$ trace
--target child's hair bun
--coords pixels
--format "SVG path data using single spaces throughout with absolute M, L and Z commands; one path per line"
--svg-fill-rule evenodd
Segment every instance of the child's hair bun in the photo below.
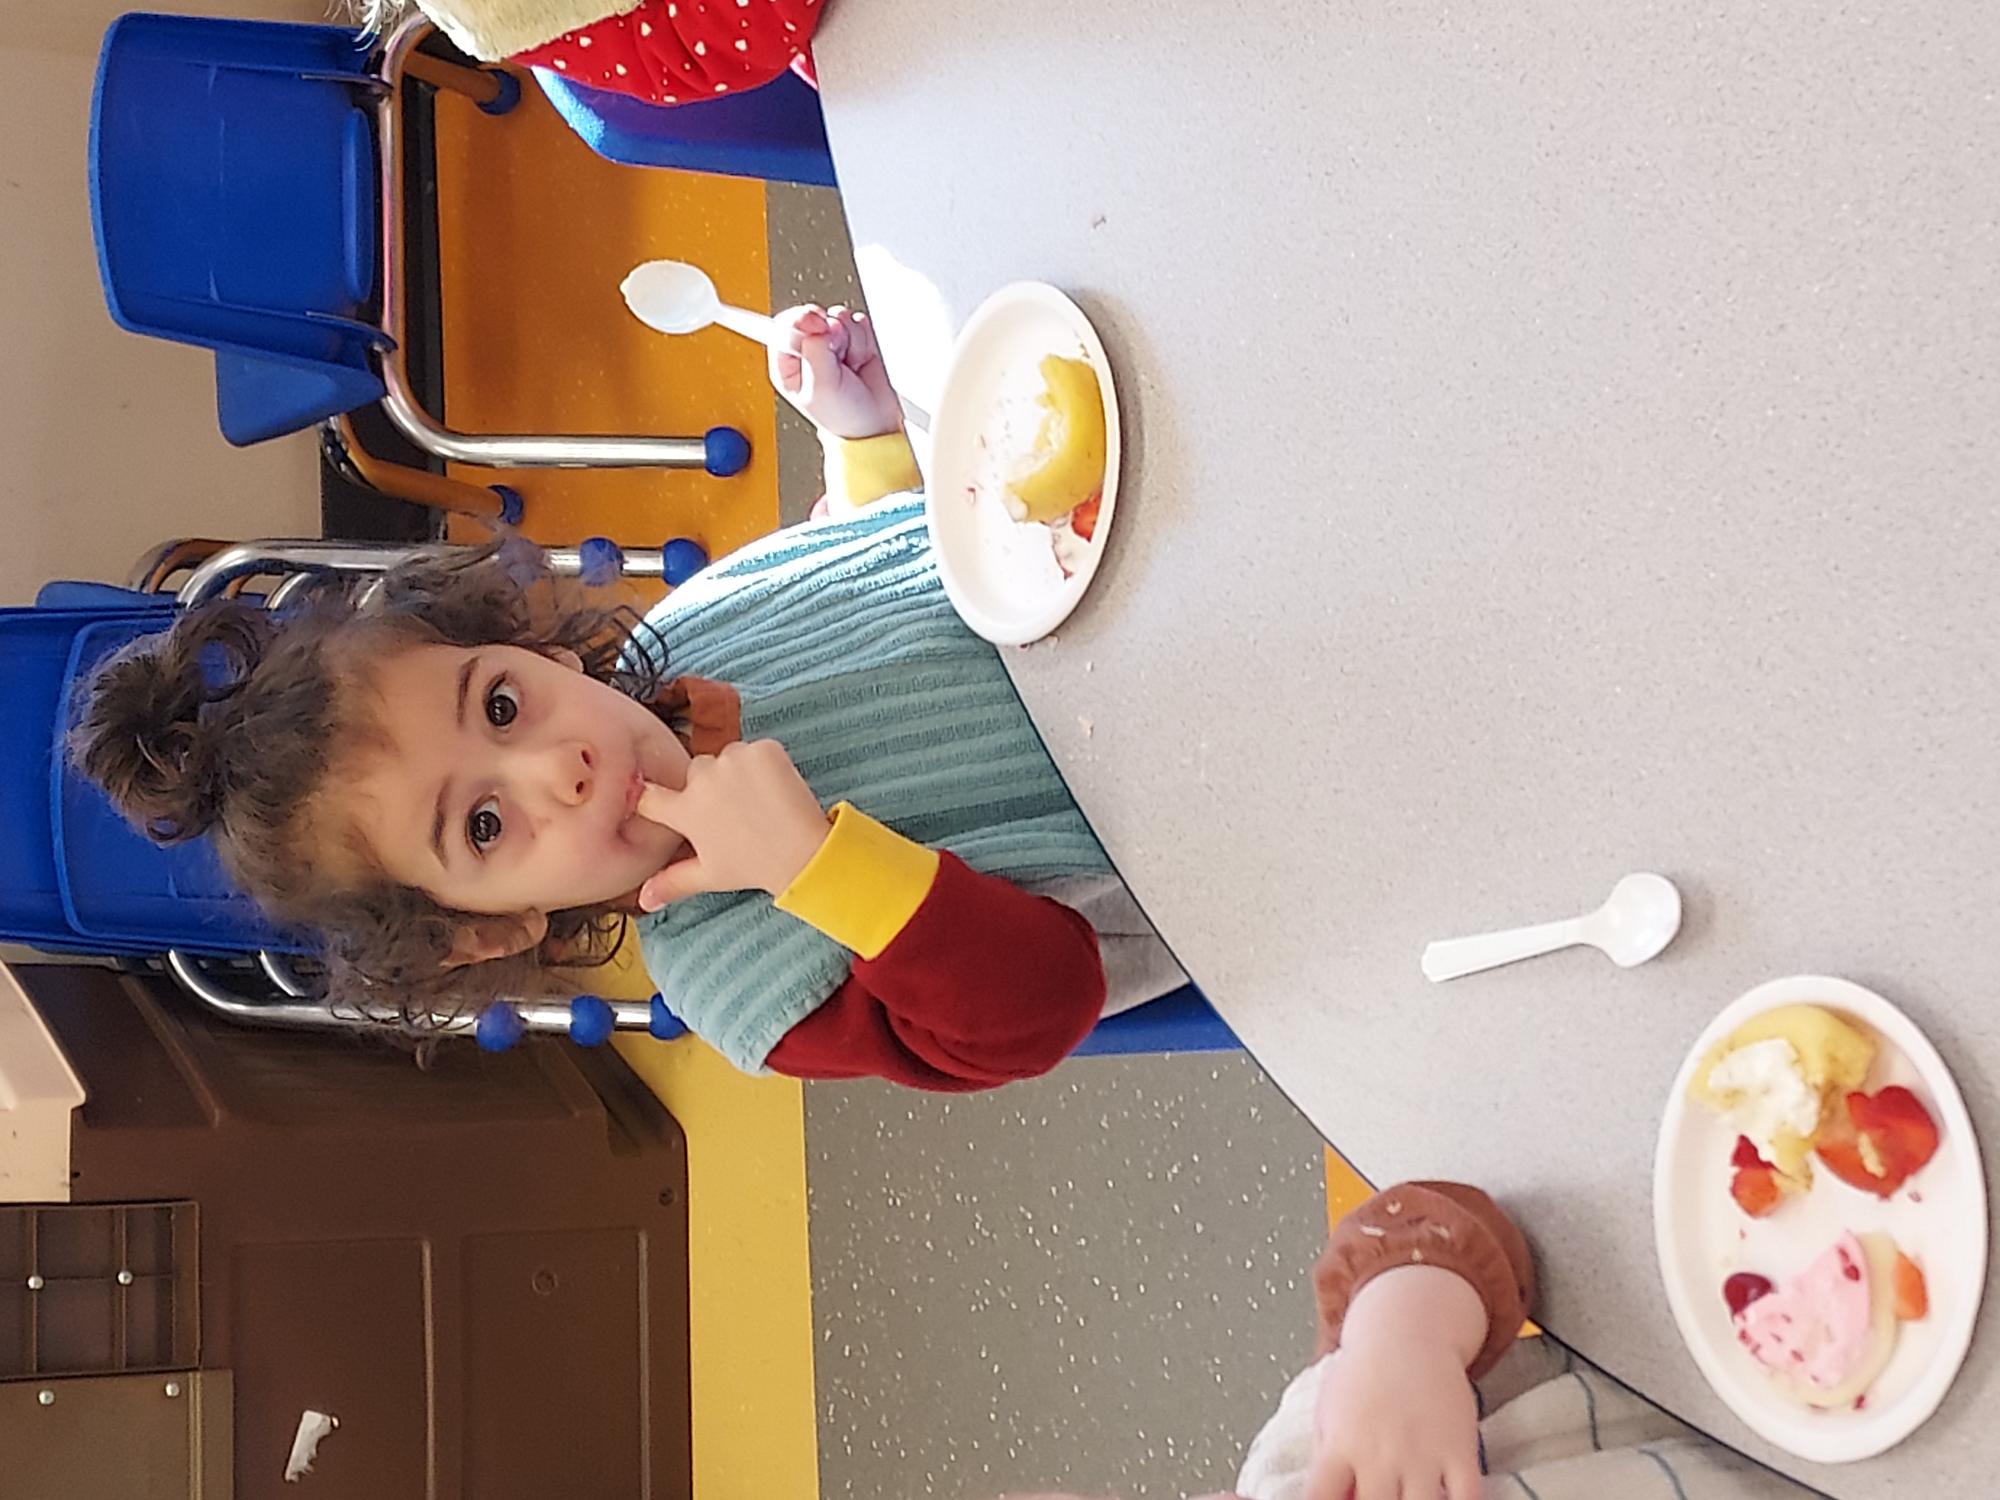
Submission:
M 257 752 L 245 743 L 233 704 L 272 639 L 276 622 L 264 609 L 226 599 L 184 614 L 168 631 L 140 640 L 97 670 L 89 685 L 71 744 L 72 757 L 86 775 L 104 789 L 122 814 L 158 843 L 176 843 L 202 836 L 219 821 L 231 776 L 231 757 Z

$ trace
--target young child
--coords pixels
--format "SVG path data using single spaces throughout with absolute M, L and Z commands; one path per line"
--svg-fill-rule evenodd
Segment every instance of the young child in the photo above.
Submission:
M 75 758 L 128 818 L 162 843 L 209 834 L 236 882 L 280 920 L 323 934 L 335 999 L 400 1003 L 409 1022 L 576 984 L 560 968 L 605 959 L 635 917 L 647 966 L 675 1014 L 740 1067 L 822 1078 L 876 1076 L 935 1091 L 984 1088 L 1047 1071 L 1071 1051 L 1103 1013 L 1164 994 L 1185 981 L 1124 891 L 1042 747 L 993 648 L 966 631 L 942 596 L 920 508 L 881 499 L 919 480 L 866 317 L 805 307 L 782 315 L 789 342 L 771 358 L 773 382 L 824 434 L 829 484 L 848 513 L 766 538 L 682 585 L 641 624 L 558 589 L 504 544 L 391 572 L 372 599 L 341 598 L 280 617 L 227 600 L 191 612 L 99 669 L 75 734 Z
M 1379 1194 L 1341 1221 L 1314 1272 L 1321 1358 L 1287 1387 L 1276 1413 L 1251 1444 L 1233 1494 L 1245 1500 L 1726 1500 L 1802 1500 L 1809 1492 L 1703 1438 L 1544 1339 L 1515 1337 L 1533 1303 L 1533 1272 L 1525 1239 L 1488 1196 L 1472 1187 L 1433 1182 L 1401 1184 Z
M 668 107 L 754 89 L 791 70 L 813 83 L 809 46 L 826 0 L 627 0 L 416 0 L 425 14 L 469 56 L 547 68 L 576 83 Z M 403 12 L 408 0 L 360 0 L 364 23 L 377 30 Z

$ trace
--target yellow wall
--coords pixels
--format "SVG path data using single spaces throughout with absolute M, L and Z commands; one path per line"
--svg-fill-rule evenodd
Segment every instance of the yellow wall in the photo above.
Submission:
M 87 131 L 96 61 L 105 29 L 121 13 L 137 9 L 301 20 L 324 18 L 323 0 L 0 0 L 0 288 L 0 453 L 0 504 L 9 545 L 0 552 L 0 604 L 23 604 L 52 576 L 122 580 L 143 549 L 175 535 L 292 536 L 318 533 L 318 451 L 310 433 L 238 450 L 227 445 L 217 428 L 212 355 L 203 350 L 128 334 L 111 322 L 99 283 L 88 204 Z

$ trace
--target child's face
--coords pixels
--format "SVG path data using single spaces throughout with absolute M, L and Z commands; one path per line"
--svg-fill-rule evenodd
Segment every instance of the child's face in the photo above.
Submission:
M 597 904 L 627 898 L 681 848 L 680 836 L 633 813 L 642 782 L 682 788 L 689 757 L 678 739 L 650 710 L 613 688 L 585 676 L 574 657 L 554 658 L 516 647 L 465 648 L 441 645 L 414 647 L 371 669 L 384 748 L 363 756 L 343 805 L 352 808 L 362 836 L 389 879 L 423 890 L 442 905 L 477 914 L 513 915 Z

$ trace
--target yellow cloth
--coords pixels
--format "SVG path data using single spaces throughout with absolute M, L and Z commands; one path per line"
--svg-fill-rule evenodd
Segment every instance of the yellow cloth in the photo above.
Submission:
M 908 436 L 900 429 L 892 433 L 859 440 L 844 439 L 822 432 L 826 491 L 830 505 L 860 508 L 884 497 L 921 489 L 922 479 Z
M 834 808 L 831 830 L 819 850 L 775 902 L 777 907 L 820 931 L 864 959 L 874 959 L 902 932 L 928 895 L 937 875 L 939 854 L 900 835 L 844 802 Z
M 636 10 L 642 0 L 417 0 L 421 9 L 464 53 L 484 61 L 500 61 L 547 44 L 572 31 Z

